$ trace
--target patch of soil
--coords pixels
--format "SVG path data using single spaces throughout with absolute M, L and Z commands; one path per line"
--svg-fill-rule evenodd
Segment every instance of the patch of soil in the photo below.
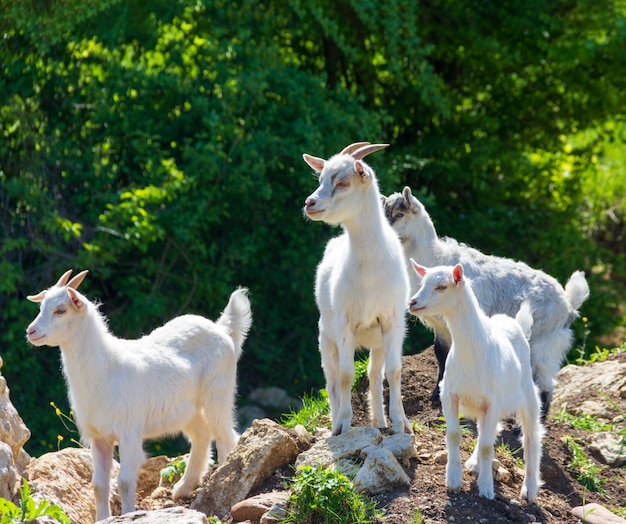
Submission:
M 376 497 L 380 507 L 385 507 L 388 521 L 394 524 L 414 524 L 418 513 L 425 518 L 424 522 L 439 523 L 516 523 L 539 522 L 547 524 L 576 523 L 580 521 L 570 513 L 572 507 L 595 502 L 609 509 L 626 507 L 626 468 L 613 468 L 597 463 L 602 469 L 598 476 L 604 480 L 602 492 L 593 492 L 585 489 L 570 471 L 571 455 L 562 438 L 570 434 L 584 442 L 589 433 L 583 430 L 574 430 L 568 425 L 555 421 L 549 416 L 546 424 L 541 471 L 544 484 L 535 503 L 529 504 L 519 496 L 524 475 L 512 455 L 496 448 L 495 456 L 513 476 L 508 483 L 494 481 L 496 495 L 494 501 L 479 497 L 474 477 L 464 470 L 462 491 L 457 494 L 448 493 L 445 484 L 445 465 L 434 462 L 436 453 L 445 449 L 445 434 L 442 426 L 443 420 L 439 406 L 435 406 L 429 401 L 436 382 L 437 367 L 433 349 L 427 349 L 421 353 L 403 357 L 402 385 L 403 401 L 406 415 L 416 428 L 417 439 L 420 444 L 419 456 L 407 472 L 412 480 L 410 488 L 397 489 Z M 353 395 L 354 426 L 369 425 L 366 384 Z M 468 459 L 476 437 L 475 425 L 467 423 L 462 445 L 462 461 Z M 521 445 L 510 424 L 504 428 L 497 443 L 505 442 L 513 450 L 519 450 Z M 583 403 L 594 392 L 581 391 L 577 406 Z M 626 352 L 610 357 L 626 362 Z

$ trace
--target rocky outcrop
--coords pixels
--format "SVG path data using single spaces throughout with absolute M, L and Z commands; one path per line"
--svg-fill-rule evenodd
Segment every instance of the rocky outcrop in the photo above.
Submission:
M 14 407 L 10 400 L 10 392 L 4 377 L 0 374 L 0 497 L 12 501 L 19 486 L 18 480 L 30 458 L 23 449 L 23 445 L 30 439 L 30 432 Z M 0 369 L 3 361 L 0 357 Z

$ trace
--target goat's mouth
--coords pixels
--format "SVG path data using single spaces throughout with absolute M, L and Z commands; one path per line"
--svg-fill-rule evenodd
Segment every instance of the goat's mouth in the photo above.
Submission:
M 408 308 L 410 313 L 414 314 L 418 314 L 418 312 L 420 312 L 426 309 L 426 306 L 414 307 L 411 306 Z
M 305 214 L 310 218 L 318 217 L 318 216 L 326 210 L 323 209 L 317 209 L 305 208 Z
M 27 335 L 27 340 L 31 343 L 35 343 L 40 341 L 44 339 L 47 336 L 44 334 L 42 335 Z

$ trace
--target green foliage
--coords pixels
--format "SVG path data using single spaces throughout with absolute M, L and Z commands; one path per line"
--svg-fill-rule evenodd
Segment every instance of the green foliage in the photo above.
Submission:
M 591 415 L 582 413 L 577 415 L 570 414 L 563 407 L 558 413 L 551 415 L 556 421 L 567 424 L 575 429 L 582 429 L 588 431 L 606 431 L 612 429 L 613 425 L 601 421 Z
M 372 522 L 377 513 L 374 502 L 361 497 L 354 491 L 354 487 L 349 478 L 338 472 L 327 469 L 307 465 L 299 467 L 292 481 L 292 490 L 287 507 L 287 514 L 285 522 L 301 524 L 363 524 Z
M 317 184 L 300 158 L 303 152 L 327 157 L 354 140 L 387 141 L 393 146 L 371 159 L 384 194 L 409 185 L 425 197 L 440 232 L 494 254 L 519 258 L 565 281 L 574 269 L 585 269 L 593 292 L 582 312 L 594 311 L 593 328 L 576 323 L 577 336 L 592 349 L 625 325 L 626 254 L 624 248 L 625 187 L 626 23 L 624 8 L 579 0 L 556 3 L 517 0 L 504 5 L 493 0 L 471 5 L 460 0 L 410 1 L 342 1 L 242 2 L 103 0 L 42 2 L 2 0 L 0 59 L 0 308 L 3 312 L 0 341 L 12 399 L 36 438 L 27 445 L 32 454 L 56 448 L 57 423 L 47 404 L 54 399 L 65 413 L 68 409 L 57 349 L 31 349 L 22 334 L 37 310 L 24 296 L 49 286 L 68 268 L 91 270 L 83 286 L 87 295 L 102 302 L 114 334 L 135 338 L 183 311 L 217 317 L 235 286 L 249 286 L 255 321 L 238 371 L 241 395 L 260 385 L 280 383 L 293 394 L 319 389 L 324 382 L 317 349 L 317 312 L 313 297 L 314 271 L 333 229 L 301 219 L 302 202 Z M 411 326 L 407 347 L 418 351 L 431 343 L 431 334 Z
M 20 489 L 20 504 L 19 506 L 8 500 L 0 498 L 0 524 L 29 524 L 36 521 L 41 517 L 48 517 L 63 524 L 70 524 L 70 520 L 60 507 L 43 500 L 37 504 L 31 496 L 30 488 L 26 479 L 22 479 L 22 486 Z
M 583 448 L 573 436 L 564 436 L 563 442 L 572 455 L 572 459 L 568 467 L 576 477 L 580 484 L 591 491 L 602 491 L 602 485 L 605 480 L 598 476 L 603 469 L 587 456 Z
M 160 473 L 161 478 L 165 480 L 170 483 L 172 483 L 176 477 L 181 476 L 184 474 L 187 464 L 187 462 L 183 459 L 180 460 L 172 461 L 167 467 L 162 469 Z
M 331 425 L 330 414 L 330 408 L 327 391 L 322 388 L 317 395 L 311 394 L 305 394 L 302 399 L 302 407 L 297 411 L 291 410 L 289 414 L 282 416 L 281 423 L 284 427 L 293 428 L 299 424 L 303 426 L 310 432 L 314 432 L 315 429 L 323 427 L 330 429 Z

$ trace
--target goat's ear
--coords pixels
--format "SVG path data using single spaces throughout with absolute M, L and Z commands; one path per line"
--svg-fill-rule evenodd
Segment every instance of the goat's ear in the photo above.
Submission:
M 302 155 L 305 162 L 314 170 L 318 173 L 322 171 L 324 167 L 325 161 L 324 159 L 312 156 L 305 153 Z
M 418 264 L 415 260 L 411 258 L 410 261 L 412 266 L 416 273 L 422 277 L 426 275 L 427 270 L 428 269 Z
M 463 267 L 461 264 L 457 264 L 453 269 L 453 277 L 455 285 L 458 285 L 463 283 Z
M 44 291 L 42 291 L 36 295 L 29 295 L 26 297 L 29 301 L 38 303 L 43 301 L 45 297 L 46 293 L 45 289 Z
M 361 160 L 356 160 L 354 163 L 354 170 L 359 177 L 360 180 L 365 183 L 369 183 L 371 179 L 370 174 Z
M 410 208 L 412 203 L 411 200 L 412 195 L 410 186 L 405 186 L 402 191 L 402 195 L 405 201 L 405 204 Z
M 71 304 L 74 308 L 75 310 L 79 311 L 84 308 L 84 303 L 81 297 L 77 291 L 74 288 L 68 287 L 68 292 L 70 296 Z

